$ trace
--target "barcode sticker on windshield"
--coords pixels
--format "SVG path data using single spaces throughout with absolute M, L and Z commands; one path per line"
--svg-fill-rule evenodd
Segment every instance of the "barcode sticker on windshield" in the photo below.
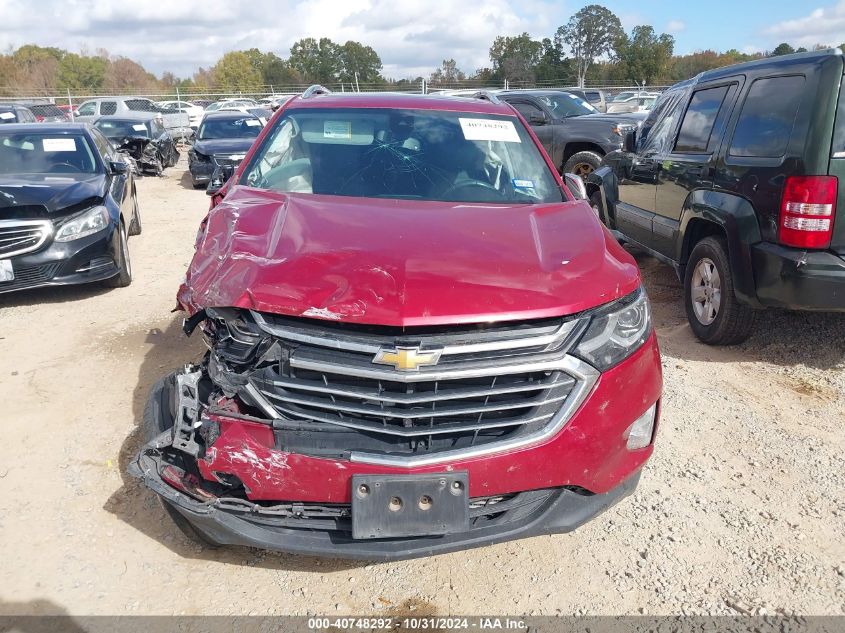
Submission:
M 521 141 L 517 131 L 512 121 L 500 120 L 479 119 L 459 118 L 459 120 L 465 139 L 475 141 L 498 141 L 520 143 Z
M 351 126 L 351 122 L 347 121 L 325 121 L 323 134 L 324 138 L 335 139 L 344 139 L 348 140 L 352 138 Z
M 145 125 L 143 124 L 133 124 L 132 127 L 134 131 L 144 132 L 148 130 Z
M 14 119 L 16 115 L 12 112 L 0 112 L 0 120 L 9 120 Z
M 43 146 L 43 151 L 48 152 L 75 152 L 77 149 L 74 138 L 45 138 L 42 140 Z
M 256 119 L 246 119 L 245 122 L 246 125 L 251 127 L 256 126 L 260 126 L 261 124 L 260 120 Z

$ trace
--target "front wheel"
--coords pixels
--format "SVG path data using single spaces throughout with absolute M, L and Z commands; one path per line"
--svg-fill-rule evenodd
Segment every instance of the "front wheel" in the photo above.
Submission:
M 132 279 L 131 264 L 128 247 L 128 241 L 125 227 L 122 221 L 118 227 L 119 235 L 119 240 L 117 258 L 118 273 L 113 277 L 104 282 L 106 286 L 116 288 L 130 286 Z
M 582 178 L 582 180 L 586 180 L 587 176 L 600 167 L 602 162 L 602 158 L 599 154 L 589 151 L 583 151 L 574 154 L 567 160 L 562 169 L 562 173 L 572 173 Z
M 756 314 L 754 310 L 740 303 L 735 295 L 726 242 L 722 237 L 707 237 L 698 242 L 693 249 L 686 267 L 684 283 L 684 298 L 687 317 L 694 334 L 704 343 L 712 345 L 730 345 L 740 343 L 748 338 L 753 330 Z

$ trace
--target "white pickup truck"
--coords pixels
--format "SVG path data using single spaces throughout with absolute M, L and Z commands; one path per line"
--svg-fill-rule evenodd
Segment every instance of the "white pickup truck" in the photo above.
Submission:
M 83 102 L 77 109 L 74 116 L 75 120 L 92 122 L 102 116 L 111 115 L 129 115 L 135 112 L 156 112 L 161 114 L 164 126 L 174 138 L 185 137 L 190 137 L 194 134 L 190 126 L 190 121 L 188 113 L 165 110 L 149 99 L 141 97 L 98 97 Z

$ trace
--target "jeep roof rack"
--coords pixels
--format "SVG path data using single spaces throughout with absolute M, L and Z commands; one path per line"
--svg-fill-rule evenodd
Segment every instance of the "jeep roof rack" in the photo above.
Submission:
M 301 98 L 306 99 L 310 98 L 316 95 L 324 95 L 331 94 L 330 90 L 318 84 L 314 84 L 307 88 L 303 93 Z
M 491 92 L 484 90 L 479 90 L 471 96 L 476 99 L 486 100 L 494 104 L 501 104 L 501 102 L 496 95 Z

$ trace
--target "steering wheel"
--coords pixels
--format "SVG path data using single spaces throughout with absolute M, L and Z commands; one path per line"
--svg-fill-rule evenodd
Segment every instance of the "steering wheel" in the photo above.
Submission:
M 76 172 L 82 172 L 82 170 L 77 166 L 67 162 L 58 162 L 60 163 L 55 163 L 50 166 L 54 169 L 60 167 L 67 167 Z
M 476 187 L 495 192 L 498 197 L 504 197 L 502 192 L 498 190 L 494 185 L 481 180 L 471 179 L 457 182 L 444 191 L 441 195 L 446 196 L 461 189 L 472 187 Z

